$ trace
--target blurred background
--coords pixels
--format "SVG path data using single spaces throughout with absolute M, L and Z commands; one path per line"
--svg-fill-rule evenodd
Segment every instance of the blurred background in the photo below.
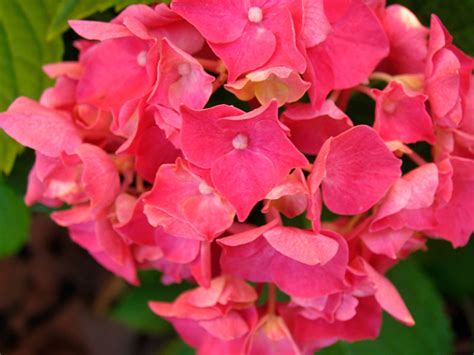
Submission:
M 150 299 L 173 300 L 185 286 L 161 286 L 158 272 L 143 272 L 139 275 L 143 285 L 138 288 L 131 287 L 104 270 L 83 250 L 70 241 L 65 230 L 56 226 L 48 217 L 51 211 L 41 206 L 25 207 L 22 199 L 26 186 L 27 174 L 35 159 L 32 152 L 18 145 L 0 131 L 0 353 L 5 355 L 87 355 L 91 354 L 140 355 L 193 354 L 191 350 L 178 339 L 170 325 L 152 314 L 145 303 Z M 401 293 L 417 322 L 416 327 L 408 328 L 385 316 L 381 337 L 377 341 L 352 344 L 337 344 L 321 353 L 342 355 L 357 354 L 419 355 L 424 354 L 472 354 L 474 349 L 474 238 L 465 248 L 453 250 L 447 242 L 429 241 L 428 252 L 418 252 L 392 270 L 389 276 Z M 155 1 L 110 0 L 0 0 L 0 111 L 4 111 L 15 97 L 22 95 L 38 98 L 42 90 L 52 84 L 40 70 L 43 63 L 77 59 L 77 54 L 71 43 L 78 37 L 67 28 L 67 18 L 85 18 L 108 21 L 129 3 L 151 3 Z M 413 10 L 424 24 L 428 26 L 431 13 L 437 13 L 453 36 L 455 44 L 472 56 L 474 52 L 474 0 L 399 0 L 402 4 Z M 367 104 L 355 99 L 349 113 L 355 120 L 367 110 Z

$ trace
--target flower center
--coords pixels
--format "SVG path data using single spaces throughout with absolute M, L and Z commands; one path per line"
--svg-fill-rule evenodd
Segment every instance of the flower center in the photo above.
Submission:
M 248 138 L 246 135 L 239 133 L 240 134 L 236 135 L 232 141 L 232 144 L 235 149 L 240 149 L 238 150 L 246 149 L 248 146 Z
M 257 7 L 251 7 L 248 12 L 248 19 L 249 21 L 254 23 L 258 23 L 262 21 L 263 16 L 261 8 Z
M 146 64 L 146 58 L 147 54 L 146 51 L 141 51 L 137 56 L 137 61 L 138 65 L 144 67 Z
M 384 112 L 390 115 L 390 114 L 394 114 L 396 110 L 397 106 L 396 102 L 390 100 L 386 100 L 383 104 L 382 107 Z
M 177 66 L 178 73 L 182 76 L 187 76 L 191 71 L 191 67 L 189 63 L 182 63 Z
M 202 182 L 201 182 L 198 187 L 199 191 L 202 195 L 208 195 L 212 193 L 213 192 L 212 188 L 207 185 L 206 183 Z

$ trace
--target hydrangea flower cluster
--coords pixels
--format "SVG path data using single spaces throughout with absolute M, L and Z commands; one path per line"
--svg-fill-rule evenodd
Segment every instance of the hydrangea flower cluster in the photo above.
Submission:
M 0 126 L 13 138 L 36 151 L 36 161 L 30 173 L 26 204 L 41 203 L 50 207 L 71 206 L 51 214 L 55 222 L 68 228 L 72 240 L 87 250 L 103 266 L 133 284 L 138 284 L 137 269 L 161 270 L 163 284 L 188 281 L 197 285 L 170 303 L 152 301 L 149 308 L 172 323 L 183 339 L 201 354 L 308 354 L 341 340 L 352 341 L 378 337 L 382 309 L 407 326 L 415 323 L 397 290 L 383 274 L 415 250 L 424 249 L 428 238 L 443 238 L 457 247 L 465 245 L 474 229 L 474 84 L 472 78 L 473 59 L 454 46 L 450 35 L 436 15 L 427 29 L 405 6 L 385 6 L 384 0 L 173 0 L 171 6 L 132 5 L 110 22 L 70 21 L 70 25 L 83 39 L 74 43 L 80 53 L 78 61 L 45 65 L 44 71 L 57 82 L 37 102 L 21 96 L 0 117 Z M 366 94 L 375 102 L 373 126 L 355 125 L 345 112 L 354 92 Z M 214 98 L 226 89 L 250 108 L 245 111 Z M 413 143 L 431 147 L 429 157 L 419 155 Z M 320 221 L 323 208 L 338 216 L 333 221 Z

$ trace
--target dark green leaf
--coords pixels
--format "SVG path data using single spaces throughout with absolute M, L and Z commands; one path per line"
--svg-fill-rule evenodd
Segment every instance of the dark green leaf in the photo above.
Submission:
M 29 212 L 22 200 L 15 192 L 2 181 L 0 181 L 0 257 L 11 255 L 18 251 L 23 245 L 28 235 L 30 220 Z
M 449 322 L 444 312 L 441 298 L 429 279 L 413 261 L 406 261 L 397 266 L 389 273 L 389 277 L 393 282 L 406 302 L 416 322 L 415 327 L 406 327 L 387 315 L 384 316 L 383 327 L 380 337 L 374 341 L 366 341 L 350 344 L 342 342 L 320 352 L 320 354 L 329 355 L 416 355 L 424 354 L 437 355 L 452 355 L 452 335 Z
M 194 355 L 195 351 L 184 343 L 181 339 L 177 338 L 176 338 L 167 344 L 164 348 L 160 350 L 158 354 L 161 355 Z
M 464 247 L 456 249 L 452 248 L 451 244 L 445 241 L 433 240 L 428 243 L 428 252 L 418 255 L 418 259 L 425 271 L 431 275 L 438 288 L 445 294 L 451 297 L 468 297 L 474 295 L 474 278 L 465 273 L 474 270 L 474 235 L 469 244 Z

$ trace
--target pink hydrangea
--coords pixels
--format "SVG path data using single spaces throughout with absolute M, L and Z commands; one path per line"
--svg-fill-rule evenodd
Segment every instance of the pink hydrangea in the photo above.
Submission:
M 48 64 L 43 68 L 56 84 L 45 91 L 38 102 L 21 96 L 4 113 L 0 113 L 0 129 L 36 153 L 36 161 L 30 172 L 25 202 L 63 208 L 51 214 L 55 223 L 68 228 L 71 239 L 85 249 L 104 267 L 132 284 L 138 284 L 138 269 L 160 270 L 163 284 L 187 282 L 197 285 L 170 303 L 152 300 L 150 310 L 171 322 L 184 341 L 203 355 L 219 353 L 223 355 L 308 354 L 341 340 L 351 342 L 379 336 L 383 310 L 409 327 L 416 321 L 385 273 L 416 250 L 425 249 L 428 238 L 447 239 L 455 248 L 465 245 L 474 229 L 474 84 L 472 80 L 473 59 L 454 46 L 450 34 L 435 15 L 427 29 L 412 12 L 399 4 L 386 7 L 384 0 L 244 1 L 221 1 L 173 0 L 170 5 L 131 5 L 110 22 L 70 21 L 70 25 L 83 39 L 74 43 L 79 51 L 78 61 Z M 350 117 L 347 108 L 355 91 L 374 100 L 375 111 L 361 126 L 359 117 Z M 431 155 L 418 153 L 415 142 L 423 142 L 431 147 Z M 325 207 L 338 217 L 330 222 L 320 218 Z M 286 293 L 288 301 L 277 302 L 276 291 Z M 230 105 L 229 94 L 246 110 Z M 408 158 L 417 166 L 402 164 Z

